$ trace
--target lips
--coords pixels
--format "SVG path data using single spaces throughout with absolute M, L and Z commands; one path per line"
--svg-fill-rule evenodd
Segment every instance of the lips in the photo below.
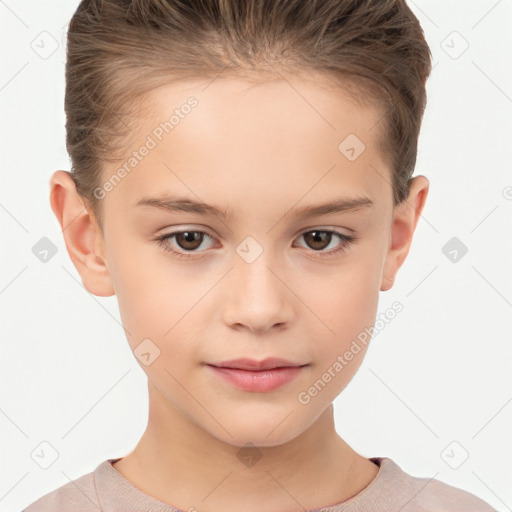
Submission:
M 305 364 L 297 363 L 281 358 L 270 357 L 260 361 L 246 358 L 241 358 L 227 361 L 208 363 L 211 366 L 215 366 L 221 368 L 226 368 L 255 371 L 263 371 L 277 368 L 296 367 L 305 366 Z
M 279 358 L 270 357 L 260 361 L 244 358 L 207 364 L 206 366 L 216 375 L 225 381 L 239 389 L 250 392 L 263 393 L 274 391 L 295 379 L 303 370 L 309 364 L 301 364 Z

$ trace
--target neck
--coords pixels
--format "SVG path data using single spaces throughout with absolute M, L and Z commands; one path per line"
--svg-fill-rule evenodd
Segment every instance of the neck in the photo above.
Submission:
M 291 441 L 278 446 L 249 448 L 230 445 L 214 437 L 165 402 L 154 388 L 150 393 L 150 405 L 148 425 L 134 451 L 114 464 L 115 469 L 148 495 L 184 510 L 194 507 L 203 512 L 232 511 L 254 512 L 264 510 L 292 511 L 299 508 L 310 509 L 331 505 L 349 499 L 369 484 L 378 471 L 378 467 L 352 450 L 335 431 L 332 403 L 310 427 Z

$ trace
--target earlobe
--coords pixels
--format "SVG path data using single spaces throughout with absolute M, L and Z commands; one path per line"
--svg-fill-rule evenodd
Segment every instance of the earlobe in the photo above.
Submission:
M 104 252 L 102 235 L 92 212 L 88 210 L 83 200 L 77 192 L 74 182 L 69 172 L 59 170 L 54 173 L 50 180 L 50 201 L 51 207 L 61 227 L 67 250 L 73 263 L 81 276 L 84 287 L 91 293 L 97 296 L 111 296 L 115 294 L 107 266 Z
M 382 291 L 386 291 L 392 288 L 392 287 L 394 283 L 394 277 L 386 275 L 383 275 L 380 290 Z
M 414 232 L 425 204 L 429 188 L 429 182 L 427 178 L 423 176 L 417 176 L 411 180 L 408 197 L 400 204 L 396 206 L 391 229 L 389 250 L 386 257 L 380 291 L 387 291 L 393 286 L 397 273 L 407 256 L 411 245 Z

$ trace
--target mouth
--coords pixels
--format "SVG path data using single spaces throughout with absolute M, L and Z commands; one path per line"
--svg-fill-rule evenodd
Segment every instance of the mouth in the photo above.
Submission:
M 226 382 L 239 389 L 246 391 L 261 393 L 273 391 L 281 387 L 290 382 L 299 375 L 308 364 L 299 364 L 285 360 L 276 358 L 269 358 L 262 361 L 243 359 L 234 360 L 217 363 L 206 364 L 213 372 L 216 375 Z
M 246 358 L 243 358 L 220 362 L 208 363 L 208 365 L 220 368 L 225 368 L 243 370 L 255 371 L 270 370 L 280 368 L 294 368 L 308 365 L 305 363 L 297 363 L 281 358 L 270 357 L 260 361 Z

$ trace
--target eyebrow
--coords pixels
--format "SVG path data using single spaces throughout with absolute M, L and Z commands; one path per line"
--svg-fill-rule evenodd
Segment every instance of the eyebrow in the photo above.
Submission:
M 215 206 L 183 197 L 171 196 L 165 196 L 163 197 L 143 197 L 136 203 L 136 207 L 142 206 L 159 208 L 172 213 L 179 212 L 195 213 L 202 215 L 210 215 L 219 217 L 223 219 L 233 219 L 233 213 L 230 209 L 223 210 Z M 294 217 L 301 220 L 317 216 L 336 213 L 351 212 L 373 207 L 374 203 L 367 197 L 357 197 L 353 198 L 341 197 L 322 204 L 306 206 L 293 210 Z

